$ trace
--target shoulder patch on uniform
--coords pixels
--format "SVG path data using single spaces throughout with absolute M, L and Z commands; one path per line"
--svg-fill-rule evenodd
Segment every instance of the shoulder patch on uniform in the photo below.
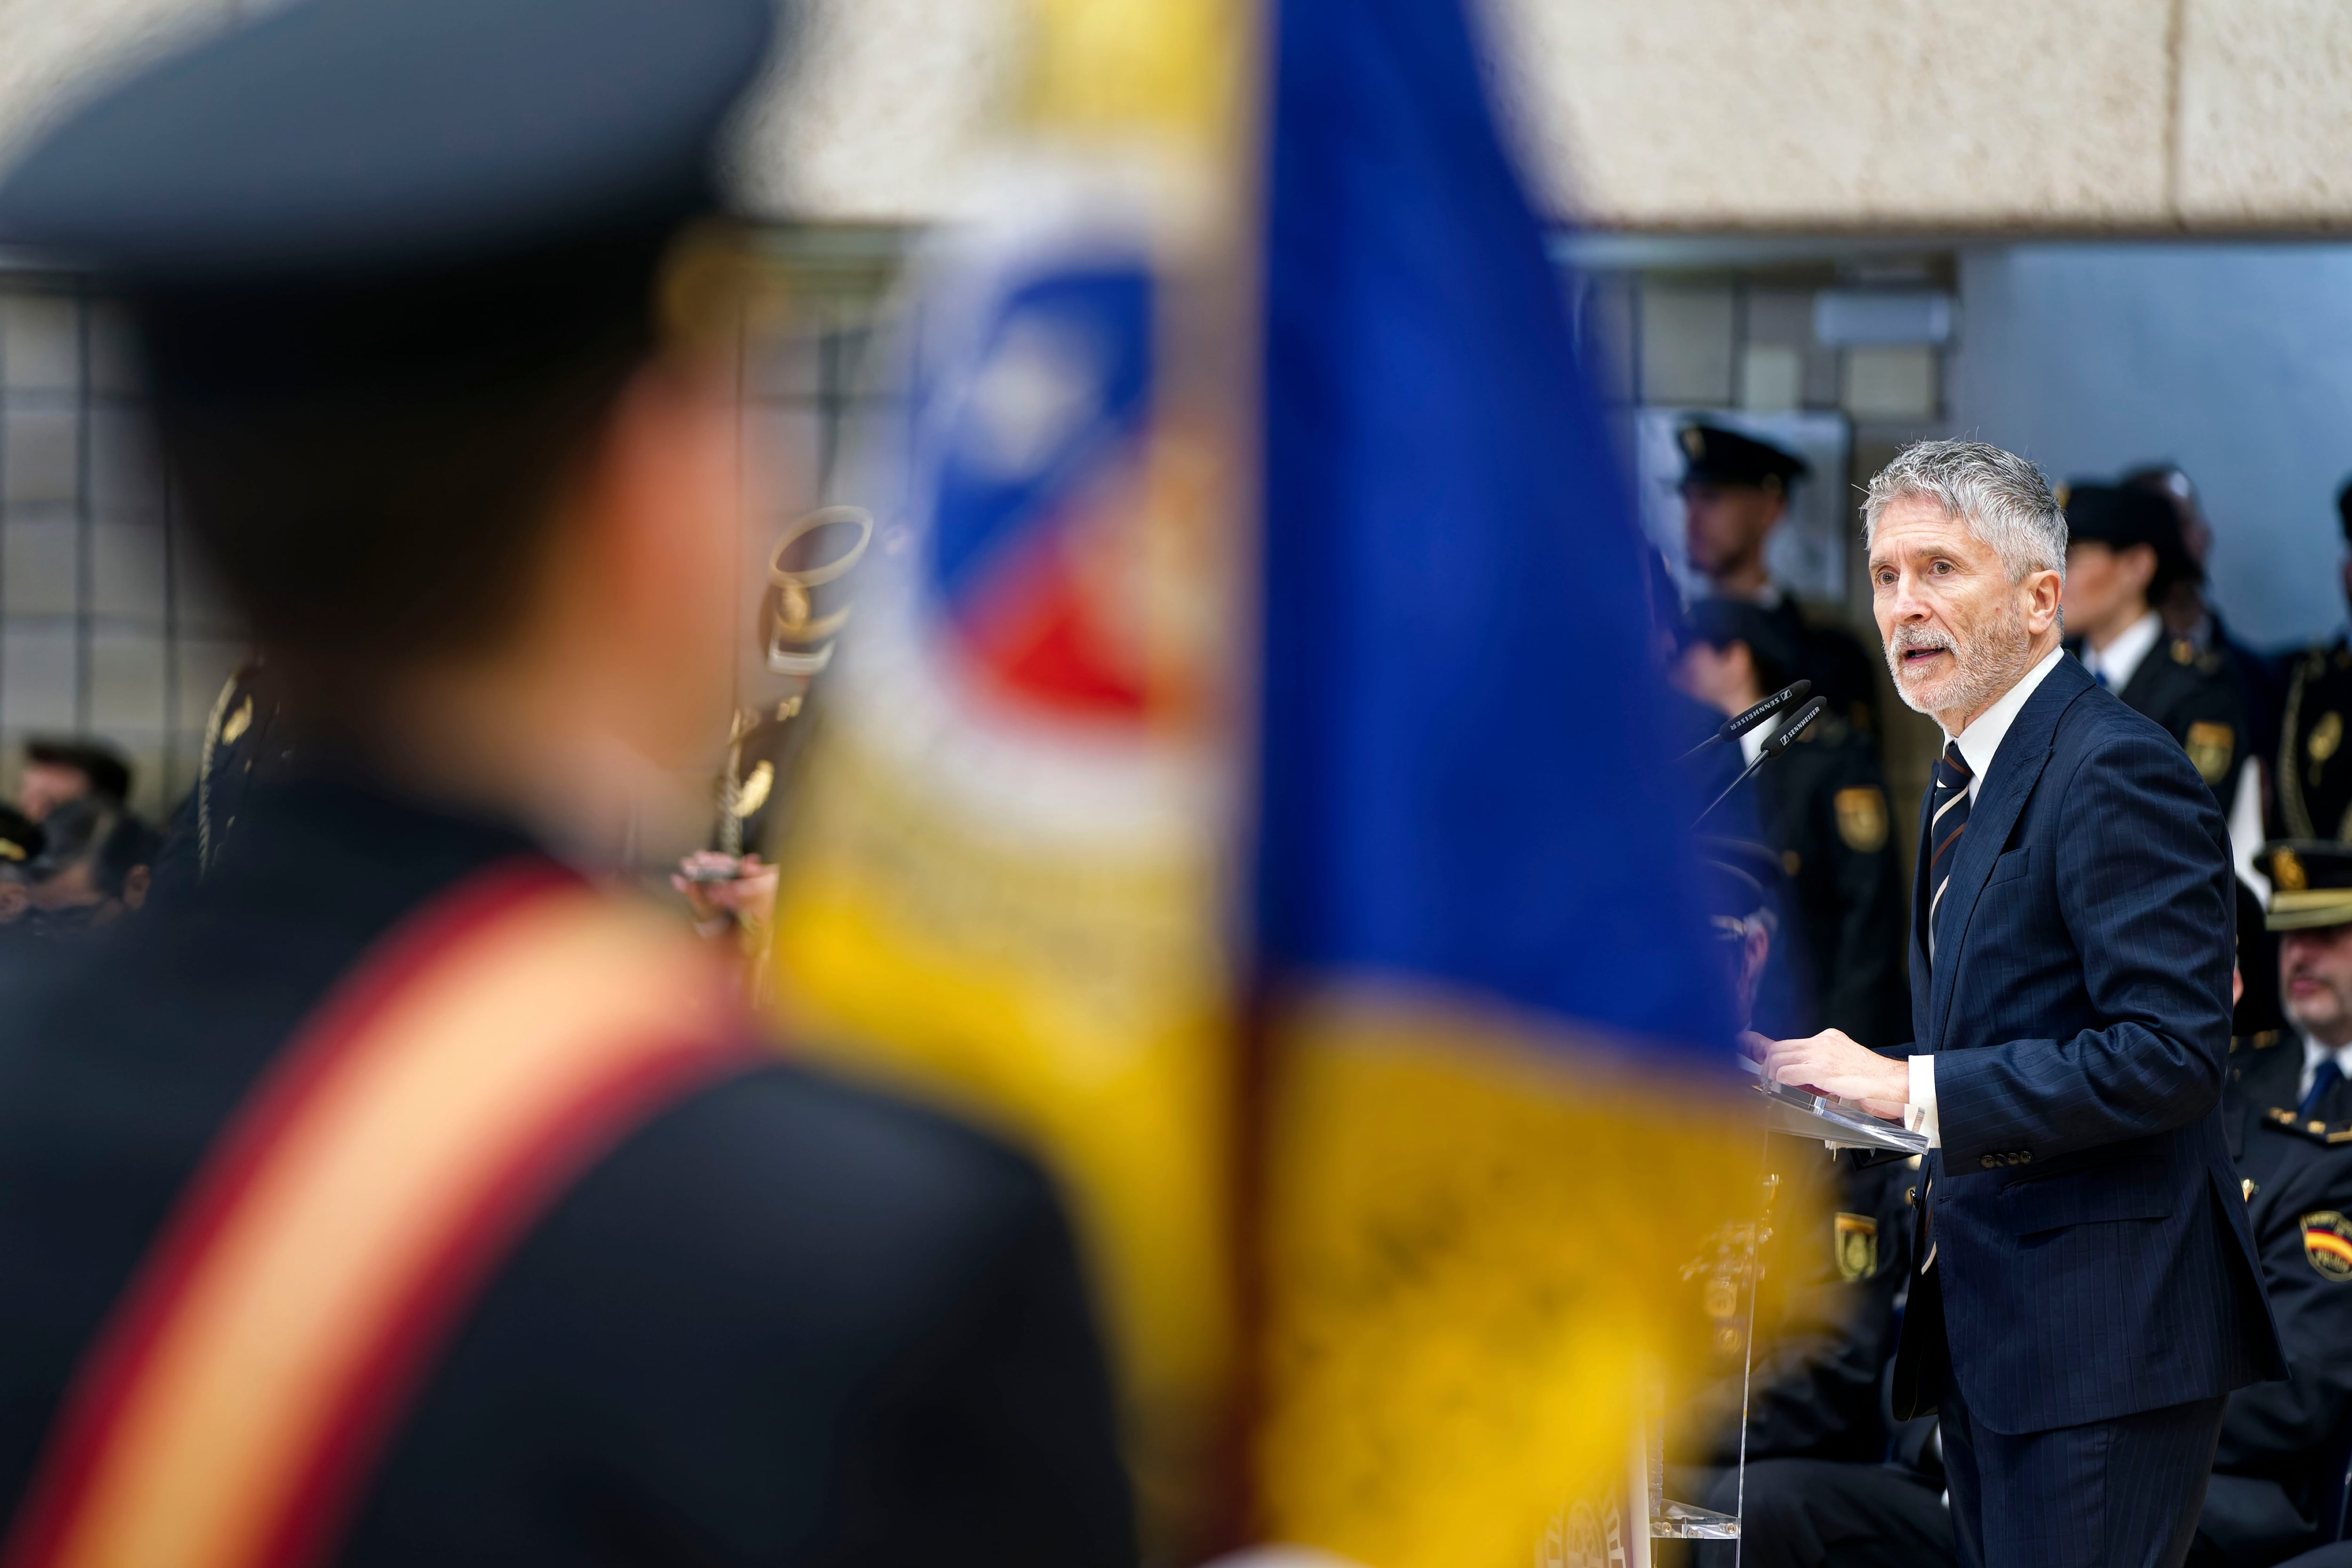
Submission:
M 2232 726 L 2216 721 L 2199 721 L 2190 724 L 2184 743 L 2185 749 L 2202 779 L 2210 785 L 2217 784 L 2226 777 L 2235 747 L 2235 732 Z
M 1850 1282 L 1874 1276 L 1877 1270 L 1876 1220 L 1872 1217 L 1839 1211 L 1833 1218 L 1833 1241 L 1835 1257 L 1841 1279 Z
M 2332 1282 L 2352 1281 L 2352 1223 L 2337 1211 L 2318 1211 L 2301 1216 L 2299 1220 L 2306 1260 L 2315 1270 Z
M 1849 848 L 1858 852 L 1874 852 L 1885 846 L 1888 831 L 1888 812 L 1883 790 L 1875 785 L 1852 787 L 1835 791 L 1833 802 L 1839 835 Z

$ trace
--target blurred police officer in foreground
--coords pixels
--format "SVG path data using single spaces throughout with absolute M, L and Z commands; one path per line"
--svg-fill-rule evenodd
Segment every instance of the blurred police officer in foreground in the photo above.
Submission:
M 2313 644 L 2290 661 L 2281 721 L 2281 738 L 2273 781 L 2272 832 L 2284 838 L 2352 840 L 2352 757 L 2342 755 L 2347 722 L 2352 720 L 2352 635 L 2341 632 L 2328 643 Z M 2342 571 L 2347 602 L 2352 602 L 2352 479 L 2336 494 L 2339 524 L 2347 549 Z
M 1041 1173 L 982 1134 L 761 1052 L 690 936 L 588 882 L 669 776 L 698 777 L 726 739 L 740 482 L 727 352 L 694 310 L 716 131 L 765 54 L 772 17 L 762 0 L 315 0 L 155 67 L 75 114 L 0 185 L 0 238 L 102 268 L 131 308 L 190 526 L 278 679 L 295 765 L 251 789 L 216 862 L 188 897 L 151 910 L 0 1020 L 0 1479 L 15 1564 L 78 1562 L 1120 1563 L 1135 1550 L 1105 1375 L 1068 1228 Z
M 1810 472 L 1803 458 L 1770 443 L 1705 423 L 1692 423 L 1678 433 L 1685 466 L 1682 486 L 1689 565 L 1708 581 L 1707 597 L 1757 605 L 1773 617 L 1799 655 L 1794 675 L 1812 680 L 1815 695 L 1828 697 L 1831 710 L 1876 746 L 1878 680 L 1876 661 L 1848 631 L 1809 623 L 1793 594 L 1771 578 L 1764 557 L 1770 535 L 1786 516 L 1791 488 Z
M 2061 493 L 2069 533 L 2063 608 L 2069 644 L 2098 684 L 2174 735 L 2227 812 L 2235 799 L 2241 766 L 2247 757 L 2249 730 L 2236 674 L 2225 650 L 2201 651 L 2187 638 L 2170 636 L 2157 606 L 2167 601 L 2175 584 L 2200 575 L 2180 537 L 2176 510 L 2165 498 L 2141 488 L 2076 483 Z
M 1838 1028 L 1859 1040 L 1895 1043 L 1910 1034 L 1901 870 L 1891 837 L 1889 810 L 1874 749 L 1833 711 L 1808 728 L 1795 744 L 1754 776 L 1759 831 L 1780 857 L 1811 1017 L 1801 1028 Z M 1703 600 L 1690 608 L 1691 637 L 1675 671 L 1678 685 L 1728 716 L 1796 679 L 1798 653 L 1780 618 L 1758 605 L 1726 600 Z M 1768 722 L 1739 738 L 1750 761 L 1775 727 Z

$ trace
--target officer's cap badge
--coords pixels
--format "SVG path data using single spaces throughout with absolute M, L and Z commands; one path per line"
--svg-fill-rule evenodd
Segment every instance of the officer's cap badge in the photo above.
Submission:
M 1884 793 L 1877 786 L 1859 786 L 1838 790 L 1832 798 L 1839 834 L 1847 846 L 1857 852 L 1874 852 L 1885 846 L 1888 831 L 1888 814 Z
M 2319 1211 L 2301 1216 L 2300 1222 L 2305 1256 L 2312 1268 L 2324 1277 L 2337 1283 L 2352 1279 L 2352 1223 L 2337 1211 Z
M 2302 891 L 2306 888 L 2307 879 L 2300 860 L 2294 851 L 2283 848 L 2276 851 L 2272 857 L 2271 878 L 2275 887 L 2283 891 Z

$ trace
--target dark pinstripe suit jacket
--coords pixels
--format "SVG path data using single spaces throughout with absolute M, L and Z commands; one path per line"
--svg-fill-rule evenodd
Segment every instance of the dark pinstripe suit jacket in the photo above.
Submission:
M 2233 898 L 2223 824 L 2213 798 L 2176 741 L 2063 658 L 2026 701 L 1984 778 L 1942 902 L 1932 969 L 1927 951 L 1927 802 L 1923 800 L 1911 954 L 1916 1051 L 1934 1052 L 1941 1148 L 1931 1155 L 1921 1222 L 1931 1220 L 1936 1260 L 1913 1291 L 1896 1379 L 1934 1402 L 1944 1353 L 1976 1419 L 1996 1432 L 2023 1433 L 2091 1422 L 2200 1398 L 2286 1374 L 2218 1109 L 2231 1031 Z

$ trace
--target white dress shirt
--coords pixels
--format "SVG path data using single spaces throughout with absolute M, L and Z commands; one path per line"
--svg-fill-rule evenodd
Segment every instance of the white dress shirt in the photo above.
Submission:
M 2095 679 L 2102 679 L 2106 688 L 2119 695 L 2149 653 L 2153 651 L 2162 636 L 2163 623 L 2160 615 L 2151 609 L 2110 643 L 2105 650 L 2094 650 L 2085 640 L 2080 660 Z
M 2302 1041 L 2304 1051 L 2304 1062 L 2301 1070 L 2297 1092 L 2297 1104 L 2309 1093 L 2321 1063 L 2332 1057 L 2347 1081 L 2352 1081 L 2352 1043 L 2331 1049 L 2303 1037 Z
M 1738 739 L 1742 751 L 1745 765 L 1751 765 L 1755 763 L 1765 743 L 1776 731 L 1780 723 L 1785 723 L 1786 715 L 1776 715 L 1772 719 L 1758 725 L 1739 736 Z
M 1972 773 L 1968 787 L 1972 810 L 2000 746 L 2023 706 L 2063 655 L 2062 649 L 2053 649 L 2005 694 L 1952 738 Z M 1922 1053 L 1907 1057 L 1908 1090 L 1904 1125 L 1927 1134 L 1931 1147 L 1940 1146 L 1932 1054 Z

